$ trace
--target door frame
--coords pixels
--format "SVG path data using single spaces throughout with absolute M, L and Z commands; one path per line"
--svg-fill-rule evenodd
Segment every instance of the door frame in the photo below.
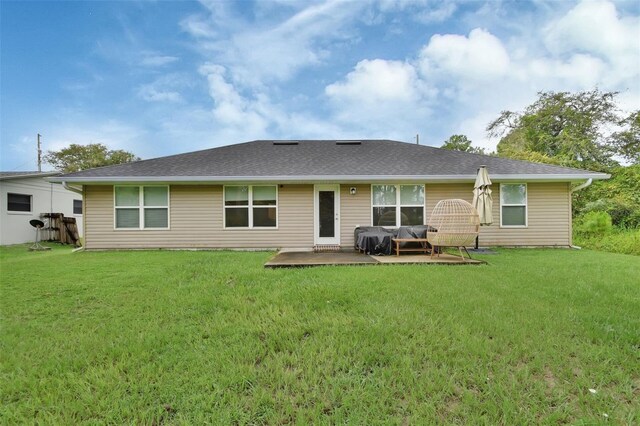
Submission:
M 316 184 L 314 187 L 314 245 L 340 245 L 340 184 Z M 335 228 L 335 235 L 333 238 L 323 237 L 319 237 L 319 191 L 328 191 L 330 190 L 334 190 Z

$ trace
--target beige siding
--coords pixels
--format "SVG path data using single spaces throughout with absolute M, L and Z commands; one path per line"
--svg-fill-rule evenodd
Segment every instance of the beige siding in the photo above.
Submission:
M 341 246 L 346 247 L 353 246 L 354 238 L 354 231 L 357 226 L 369 226 L 371 221 L 371 186 L 367 184 L 342 184 L 340 191 L 341 207 L 340 236 Z M 350 187 L 356 187 L 356 195 L 350 195 Z
M 492 184 L 494 202 L 493 211 L 494 224 L 487 227 L 481 227 L 480 241 L 481 245 L 532 246 L 567 246 L 571 244 L 571 209 L 568 183 L 528 183 L 528 228 L 500 228 L 500 184 Z M 472 184 L 427 184 L 425 189 L 427 208 L 427 218 L 439 200 L 449 198 L 459 198 L 471 202 L 473 197 L 472 190 Z
M 121 248 L 308 248 L 313 246 L 314 218 L 313 185 L 285 185 L 279 188 L 278 229 L 259 229 L 223 230 L 222 185 L 173 185 L 170 191 L 170 230 L 114 230 L 113 186 L 85 186 L 85 239 L 87 249 Z M 493 184 L 494 208 L 494 224 L 488 227 L 481 227 L 481 245 L 551 245 L 566 246 L 571 243 L 570 195 L 568 183 L 528 183 L 528 228 L 500 228 L 499 184 Z M 368 226 L 371 221 L 371 186 L 367 184 L 342 184 L 340 188 L 341 209 L 340 214 L 340 238 L 342 247 L 351 247 L 353 243 L 353 230 L 357 225 Z M 472 183 L 464 184 L 426 184 L 426 205 L 427 219 L 438 200 L 449 198 L 460 198 L 472 201 Z M 356 187 L 358 193 L 352 196 L 349 192 L 350 187 Z
M 279 188 L 278 229 L 223 229 L 222 185 L 197 185 L 191 186 L 175 185 L 170 187 L 170 230 L 114 230 L 113 193 L 113 186 L 87 186 L 85 194 L 86 224 L 87 229 L 85 235 L 87 249 L 118 248 L 258 248 L 309 247 L 313 246 L 313 185 L 284 185 Z

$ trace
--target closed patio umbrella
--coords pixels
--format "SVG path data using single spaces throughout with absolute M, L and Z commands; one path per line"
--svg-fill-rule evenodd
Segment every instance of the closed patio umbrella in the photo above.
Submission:
M 478 171 L 473 191 L 474 195 L 472 204 L 478 212 L 481 226 L 487 226 L 493 223 L 492 207 L 493 209 L 492 190 L 490 189 L 491 181 L 487 169 L 485 165 L 481 165 Z M 476 239 L 476 250 L 478 247 L 478 239 Z

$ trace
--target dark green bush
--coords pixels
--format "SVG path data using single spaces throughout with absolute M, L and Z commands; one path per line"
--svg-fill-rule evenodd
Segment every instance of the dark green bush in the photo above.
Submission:
M 604 212 L 608 213 L 614 226 L 625 228 L 636 228 L 640 226 L 640 210 L 634 206 L 629 201 L 613 198 L 606 198 L 586 203 L 582 211 L 583 213 L 596 212 Z

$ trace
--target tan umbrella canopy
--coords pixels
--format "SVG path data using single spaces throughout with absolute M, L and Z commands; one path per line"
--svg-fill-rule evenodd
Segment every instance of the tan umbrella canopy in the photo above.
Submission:
M 478 212 L 480 220 L 480 225 L 490 225 L 493 223 L 492 208 L 493 208 L 492 191 L 490 188 L 491 182 L 486 166 L 482 165 L 478 170 L 473 192 L 474 193 L 472 205 L 475 207 Z

